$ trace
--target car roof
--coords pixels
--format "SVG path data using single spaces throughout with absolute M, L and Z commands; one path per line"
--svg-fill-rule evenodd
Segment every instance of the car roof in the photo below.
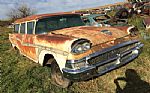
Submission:
M 54 13 L 46 14 L 42 14 L 32 15 L 24 18 L 18 19 L 14 22 L 15 24 L 19 23 L 23 23 L 23 22 L 35 20 L 44 18 L 52 16 L 63 15 L 67 15 L 76 14 L 80 14 L 78 13 L 65 12 L 61 12 L 59 13 Z
M 91 14 L 89 15 L 82 16 L 84 17 L 82 18 L 86 17 L 90 17 L 103 16 L 108 14 Z

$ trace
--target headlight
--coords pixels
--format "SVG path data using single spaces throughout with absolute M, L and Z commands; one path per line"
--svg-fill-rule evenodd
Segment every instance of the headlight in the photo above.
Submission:
M 91 43 L 88 41 L 90 40 L 82 39 L 78 41 L 77 41 L 72 44 L 72 51 L 70 52 L 77 54 L 83 53 L 91 48 Z

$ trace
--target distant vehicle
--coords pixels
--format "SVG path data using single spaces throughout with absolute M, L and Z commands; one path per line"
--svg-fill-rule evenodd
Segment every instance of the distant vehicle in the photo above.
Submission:
M 142 50 L 143 44 L 138 40 L 138 36 L 134 34 L 137 32 L 133 29 L 126 30 L 128 29 L 126 27 L 122 28 L 108 27 L 99 27 L 85 26 L 79 14 L 71 13 L 56 13 L 52 14 L 46 14 L 34 15 L 21 19 L 16 20 L 14 23 L 14 33 L 9 34 L 9 39 L 11 43 L 14 48 L 19 50 L 20 53 L 37 63 L 43 66 L 49 66 L 50 64 L 51 70 L 51 79 L 52 83 L 58 86 L 65 88 L 69 86 L 71 82 L 79 81 L 83 80 L 87 80 L 93 77 L 102 75 L 115 69 L 125 65 L 133 60 L 139 56 Z
M 88 15 L 82 16 L 82 18 L 86 25 L 91 26 L 95 26 L 97 27 L 108 26 L 106 27 L 111 26 L 117 26 L 115 27 L 120 26 L 128 26 L 127 21 L 127 19 L 118 19 L 112 18 L 106 14 L 90 14 L 92 15 Z
M 82 16 L 82 18 L 85 24 L 89 26 L 98 26 L 96 27 L 101 26 L 99 27 L 106 26 L 110 26 L 110 24 L 108 22 L 111 20 L 109 16 L 105 14 L 89 14 L 91 15 L 86 15 Z

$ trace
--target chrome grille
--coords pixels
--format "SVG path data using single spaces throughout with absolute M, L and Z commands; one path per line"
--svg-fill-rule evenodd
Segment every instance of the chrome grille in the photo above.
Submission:
M 130 49 L 135 47 L 135 44 L 132 44 L 125 46 L 112 50 L 99 55 L 91 58 L 88 60 L 89 65 L 90 64 L 97 64 L 95 63 L 106 61 L 110 59 L 110 58 L 114 58 L 117 57 L 117 54 L 121 54 L 129 50 L 130 50 Z

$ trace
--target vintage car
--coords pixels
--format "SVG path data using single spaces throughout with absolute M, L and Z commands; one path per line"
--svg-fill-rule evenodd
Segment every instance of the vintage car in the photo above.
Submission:
M 90 14 L 92 15 L 88 15 L 82 16 L 83 22 L 88 26 L 94 26 L 98 27 L 107 26 L 127 26 L 127 19 L 118 19 L 112 18 L 106 14 Z
M 64 88 L 69 86 L 70 82 L 77 81 L 86 80 L 96 76 L 102 75 L 106 73 L 122 66 L 130 62 L 139 56 L 141 52 L 143 45 L 138 39 L 137 35 L 131 35 L 135 32 L 130 29 L 130 32 L 126 31 L 126 28 L 120 28 L 120 29 L 112 27 L 99 27 L 85 26 L 79 14 L 73 13 L 54 13 L 52 14 L 45 14 L 33 15 L 25 18 L 19 19 L 14 22 L 14 33 L 9 34 L 9 39 L 11 43 L 14 48 L 19 50 L 21 54 L 36 62 L 43 66 L 49 66 L 50 64 L 51 70 L 51 75 L 52 83 L 56 85 Z

